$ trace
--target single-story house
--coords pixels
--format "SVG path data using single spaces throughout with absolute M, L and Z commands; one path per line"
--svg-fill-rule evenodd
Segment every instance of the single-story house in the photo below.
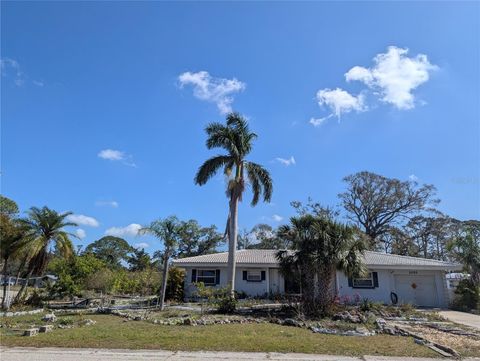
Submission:
M 446 272 L 461 270 L 461 265 L 453 263 L 428 259 L 395 255 L 369 251 L 364 254 L 364 261 L 369 271 L 368 276 L 361 278 L 349 278 L 342 271 L 337 271 L 334 286 L 339 297 L 343 298 L 356 297 L 365 298 L 387 304 L 394 303 L 410 303 L 417 306 L 440 307 L 446 307 L 450 304 L 449 293 L 447 289 Z M 276 294 L 283 294 L 294 293 L 295 285 L 281 274 L 276 256 L 276 250 L 238 250 L 237 255 L 235 289 L 248 295 L 261 297 Z M 172 264 L 186 270 L 186 277 L 184 287 L 186 299 L 191 299 L 195 297 L 195 283 L 202 282 L 206 285 L 217 287 L 225 287 L 227 283 L 227 266 L 228 252 L 224 252 L 174 260 Z

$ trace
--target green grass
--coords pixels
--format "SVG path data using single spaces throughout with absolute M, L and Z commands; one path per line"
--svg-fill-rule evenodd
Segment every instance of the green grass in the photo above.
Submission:
M 106 315 L 89 315 L 85 316 L 65 316 L 78 320 L 82 318 L 90 318 L 97 321 L 97 325 L 61 330 L 56 329 L 52 332 L 34 337 L 25 337 L 13 334 L 5 328 L 1 329 L 1 346 L 96 348 L 189 350 L 246 351 L 315 353 L 358 356 L 363 355 L 380 355 L 430 357 L 437 357 L 438 355 L 426 347 L 418 345 L 410 338 L 381 335 L 369 337 L 350 337 L 315 334 L 308 330 L 271 324 L 234 324 L 191 327 L 187 326 L 162 326 L 140 321 L 125 322 L 122 318 Z M 39 324 L 39 316 L 26 316 L 13 321 L 23 326 L 34 323 Z

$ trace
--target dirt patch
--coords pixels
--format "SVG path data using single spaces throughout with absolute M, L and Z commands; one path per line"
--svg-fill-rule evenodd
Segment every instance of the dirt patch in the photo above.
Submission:
M 432 342 L 447 346 L 459 352 L 463 356 L 480 356 L 480 331 L 473 329 L 469 329 L 466 335 L 461 335 L 455 334 L 455 330 L 461 330 L 454 324 L 446 324 L 438 329 L 432 327 L 426 324 L 416 324 L 396 323 L 393 325 L 408 331 L 419 335 Z

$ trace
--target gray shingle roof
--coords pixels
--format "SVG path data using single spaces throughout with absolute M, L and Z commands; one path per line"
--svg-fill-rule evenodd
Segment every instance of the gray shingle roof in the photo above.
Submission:
M 460 265 L 448 262 L 434 260 L 421 258 L 395 255 L 378 252 L 367 251 L 364 258 L 367 266 L 372 267 L 389 267 L 438 269 L 461 269 Z M 239 250 L 237 253 L 237 264 L 254 265 L 267 265 L 274 266 L 278 263 L 275 256 L 277 250 Z M 227 264 L 228 252 L 224 252 L 174 260 L 174 264 L 180 266 L 207 264 Z

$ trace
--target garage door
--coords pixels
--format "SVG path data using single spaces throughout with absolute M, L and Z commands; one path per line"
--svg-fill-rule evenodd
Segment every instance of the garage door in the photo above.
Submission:
M 396 275 L 395 278 L 396 292 L 398 296 L 398 303 L 410 303 L 417 306 L 421 306 L 438 307 L 438 300 L 435 280 L 435 276 L 405 275 Z

